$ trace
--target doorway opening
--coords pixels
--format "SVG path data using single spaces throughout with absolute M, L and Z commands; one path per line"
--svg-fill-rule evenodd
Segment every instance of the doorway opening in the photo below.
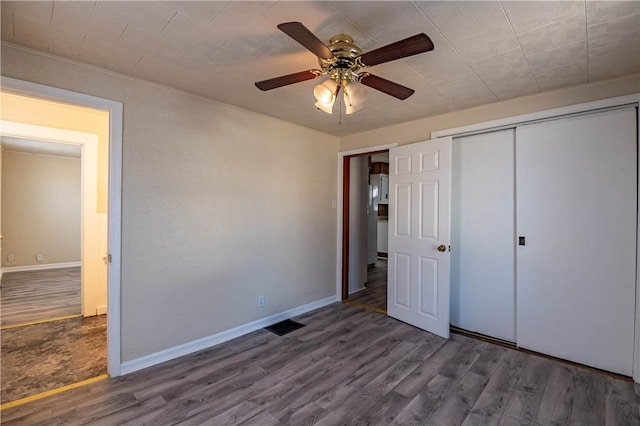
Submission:
M 342 158 L 343 185 L 342 198 L 342 246 L 341 295 L 344 302 L 382 313 L 387 314 L 387 253 L 388 213 L 388 174 L 389 150 L 385 149 L 376 151 L 347 155 Z
M 97 134 L 64 130 L 55 128 L 2 120 L 3 167 L 2 204 L 4 241 L 7 254 L 3 262 L 2 314 L 2 403 L 10 403 L 47 391 L 107 374 L 106 307 L 107 274 L 105 261 L 97 259 L 101 253 L 106 253 L 106 213 L 99 213 L 98 194 L 98 152 L 99 138 Z M 4 94 L 2 103 L 10 109 L 7 115 L 19 114 L 20 100 Z M 108 130 L 108 115 L 102 112 L 102 126 Z
M 61 321 L 34 321 L 33 327 L 52 328 L 66 336 L 77 335 L 77 325 L 85 331 L 89 339 L 77 340 L 70 356 L 63 356 L 49 363 L 51 367 L 65 370 L 74 370 L 71 361 L 95 365 L 95 359 L 101 356 L 94 351 L 101 344 L 102 360 L 99 373 L 107 373 L 112 376 L 120 376 L 120 267 L 119 263 L 120 229 L 122 103 L 4 77 L 2 81 L 2 134 L 9 137 L 28 139 L 34 143 L 56 145 L 61 149 L 81 150 L 78 160 L 82 163 L 82 226 L 81 261 L 82 267 L 56 261 L 47 255 L 34 258 L 33 272 L 75 272 L 76 276 L 70 276 L 69 281 L 82 282 L 81 289 L 74 288 L 75 293 L 81 293 L 81 299 L 73 303 L 80 313 L 57 319 Z M 72 382 L 58 381 L 53 388 L 41 384 L 34 388 L 35 393 L 59 390 L 67 386 L 76 386 L 85 379 L 78 376 Z M 2 257 L 5 268 L 1 272 L 4 281 L 19 268 L 7 267 L 9 252 L 4 250 Z M 96 369 L 86 370 L 87 379 L 96 380 Z M 82 119 L 65 116 L 64 112 L 86 114 Z M 99 129 L 91 126 L 98 115 L 102 120 Z M 50 343 L 61 339 L 45 336 L 43 340 Z M 54 109 L 43 113 L 42 108 L 54 105 Z M 19 101 L 11 109 L 9 99 Z M 3 393 L 3 409 L 8 400 Z M 3 338 L 10 333 L 9 329 L 3 332 Z M 105 378 L 108 374 L 100 374 L 97 378 Z M 7 378 L 3 364 L 3 379 Z M 20 400 L 9 403 L 15 406 Z M 8 241 L 5 234 L 5 249 Z

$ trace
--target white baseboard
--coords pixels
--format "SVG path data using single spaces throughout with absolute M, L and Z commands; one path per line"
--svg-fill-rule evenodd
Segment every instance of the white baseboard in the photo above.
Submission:
M 29 265 L 6 267 L 2 267 L 2 273 L 30 271 L 39 270 L 56 269 L 74 267 L 80 267 L 82 262 L 78 261 L 76 262 L 57 263 L 47 264 L 41 264 Z
M 98 315 L 102 315 L 107 314 L 107 305 L 96 306 L 96 314 Z
M 205 349 L 265 327 L 277 322 L 306 313 L 313 310 L 323 307 L 338 301 L 337 296 L 331 296 L 281 313 L 272 315 L 225 331 L 158 352 L 132 360 L 121 363 L 121 374 L 125 375 L 146 368 L 183 356 Z
M 361 291 L 365 290 L 368 287 L 364 286 L 360 288 L 353 291 L 349 292 L 349 295 L 352 295 Z

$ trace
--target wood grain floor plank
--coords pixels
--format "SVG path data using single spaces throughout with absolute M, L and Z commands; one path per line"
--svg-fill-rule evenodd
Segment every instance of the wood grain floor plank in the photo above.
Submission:
M 288 376 L 284 375 L 280 376 L 272 376 L 264 378 L 245 388 L 231 389 L 224 389 L 203 395 L 204 399 L 212 402 L 211 406 L 196 407 L 195 411 L 187 412 L 186 420 L 186 424 L 200 424 L 208 419 L 215 418 L 222 423 L 231 419 L 236 419 L 234 424 L 240 423 L 257 414 L 264 410 L 270 402 L 279 400 L 291 390 L 295 388 L 295 384 L 285 382 Z M 241 413 L 239 418 L 236 412 L 237 408 L 242 405 L 243 409 L 251 411 L 251 416 L 246 417 Z
M 314 374 L 311 380 L 301 380 L 295 376 L 287 381 L 291 382 L 295 377 L 296 388 L 292 388 L 284 398 L 269 407 L 270 412 L 279 418 L 283 418 L 312 401 L 322 404 L 318 401 L 338 399 L 334 392 L 339 389 L 343 392 L 355 392 L 353 386 L 342 386 L 349 378 L 353 378 L 367 365 L 391 352 L 398 342 L 390 338 L 387 338 L 363 349 L 348 359 L 338 362 L 329 356 L 320 363 L 325 367 L 320 367 L 320 374 Z M 314 370 L 315 366 L 311 365 L 306 368 Z
M 605 425 L 620 425 L 618 424 L 640 426 L 640 399 L 632 387 L 628 386 L 629 383 L 622 382 L 611 377 L 604 377 L 605 393 Z
M 499 366 L 503 356 L 507 353 L 508 349 L 494 345 L 486 345 L 484 349 L 478 358 L 471 367 L 470 371 L 479 375 L 490 377 L 493 375 L 498 366 Z
M 264 406 L 257 405 L 249 401 L 244 401 L 227 410 L 212 417 L 207 412 L 199 414 L 179 424 L 189 426 L 214 426 L 235 424 L 234 425 L 240 424 L 259 414 L 264 410 Z
M 289 414 L 279 419 L 280 424 L 303 425 L 313 425 L 326 414 L 325 410 L 318 406 L 315 402 L 311 401 L 296 410 L 292 410 Z
M 171 364 L 164 368 L 152 367 L 143 372 L 137 372 L 132 375 L 143 375 L 151 377 L 144 382 L 136 381 L 135 377 L 130 377 L 130 383 L 122 382 L 121 386 L 126 387 L 131 391 L 138 400 L 143 400 L 149 397 L 172 391 L 177 386 L 181 383 L 188 382 L 187 378 L 191 376 L 196 371 L 202 371 L 202 375 L 209 371 L 210 366 L 218 362 L 221 358 L 225 358 L 234 354 L 231 350 L 228 350 L 217 353 L 210 353 L 208 357 L 191 357 L 181 363 L 177 363 L 170 361 Z
M 292 364 L 298 369 L 313 369 L 316 363 L 329 363 L 329 367 L 322 374 L 322 380 L 309 383 L 296 397 L 296 404 L 306 404 L 312 398 L 316 400 L 324 396 L 328 392 L 336 387 L 359 369 L 380 357 L 384 356 L 397 345 L 397 341 L 392 337 L 396 328 L 382 328 L 377 330 L 374 337 L 367 340 L 366 346 L 362 345 L 351 353 L 347 359 L 343 358 L 336 359 L 331 352 L 325 352 L 321 349 L 321 355 L 316 354 L 311 356 L 303 355 L 299 360 Z M 295 378 L 298 385 L 306 385 L 295 375 L 291 380 Z
M 394 387 L 416 368 L 419 366 L 422 360 L 422 355 L 430 344 L 429 342 L 422 345 L 416 346 L 397 361 L 379 374 L 372 380 L 362 386 L 358 386 L 352 385 L 350 389 L 355 390 L 350 398 L 345 400 L 330 410 L 329 414 L 318 423 L 320 424 L 334 424 L 346 421 L 350 421 L 357 417 L 359 413 L 366 412 L 379 401 L 383 399 Z M 342 397 L 346 397 L 345 393 Z
M 573 375 L 575 394 L 571 416 L 570 424 L 577 425 L 593 423 L 594 424 L 605 424 L 605 407 L 604 376 L 590 374 L 585 370 L 576 368 Z
M 413 396 L 422 389 L 426 381 L 432 379 L 436 374 L 442 376 L 449 377 L 455 382 L 461 378 L 477 360 L 485 347 L 487 343 L 457 335 L 453 335 L 451 341 L 454 342 L 459 342 L 459 345 L 443 345 L 444 351 L 436 351 L 434 355 L 426 359 L 423 363 L 423 365 L 418 368 L 396 387 L 396 391 L 408 397 Z
M 457 379 L 436 374 L 431 380 L 422 387 L 422 389 L 398 414 L 394 419 L 393 424 L 424 424 L 429 419 L 458 383 Z
M 4 410 L 0 414 L 0 423 L 5 424 L 11 424 L 34 425 L 46 424 L 52 421 L 54 417 L 51 407 L 43 407 L 35 410 L 30 408 L 23 410 L 19 409 L 22 407 L 18 407 L 11 409 L 11 412 L 7 413 L 8 410 Z
M 553 364 L 553 361 L 540 357 L 529 355 L 527 361 L 501 419 L 499 425 L 528 424 L 532 424 L 536 420 L 545 387 L 549 378 L 549 372 Z
M 136 424 L 138 425 L 144 423 L 146 417 L 152 417 L 154 411 L 166 406 L 166 402 L 160 395 L 144 400 L 137 403 L 115 411 L 103 417 L 96 421 L 96 424 L 115 425 Z
M 454 378 L 460 378 L 474 365 L 488 345 L 488 343 L 473 339 L 467 338 L 460 349 L 440 370 L 439 374 Z
M 348 424 L 361 426 L 368 425 L 389 425 L 393 424 L 393 420 L 398 414 L 409 402 L 408 398 L 391 390 L 383 398 L 379 400 L 371 407 L 358 417 L 356 417 Z
M 506 349 L 497 367 L 490 376 L 490 380 L 480 396 L 463 422 L 463 426 L 480 425 L 485 425 L 489 426 L 498 424 L 504 412 L 521 373 L 524 368 L 524 363 L 526 356 L 524 353 L 513 350 Z M 479 371 L 472 367 L 471 372 Z
M 132 394 L 128 393 L 115 394 L 93 400 L 85 401 L 74 407 L 66 407 L 62 410 L 54 409 L 54 418 L 56 423 L 63 424 L 95 424 L 101 421 L 101 419 L 123 409 L 137 404 L 138 402 Z
M 440 426 L 445 424 L 458 425 L 463 422 L 478 398 L 483 391 L 489 379 L 487 376 L 483 376 L 469 371 L 464 376 L 458 383 L 455 389 L 446 397 L 424 424 L 427 425 Z
M 256 395 L 277 390 L 290 377 L 298 373 L 291 369 L 283 368 L 265 376 L 261 374 L 253 375 L 253 370 L 248 370 L 244 376 L 239 376 L 224 383 L 215 382 L 197 385 L 179 395 L 165 396 L 165 399 L 172 398 L 170 405 L 157 419 L 169 418 L 173 421 L 182 421 L 217 416 L 224 412 L 229 410 L 245 401 L 250 400 Z
M 537 421 L 542 424 L 568 424 L 571 417 L 575 392 L 575 383 L 573 379 L 573 367 L 560 363 L 552 365 L 548 379 L 537 416 Z
M 314 327 L 306 330 L 302 336 L 300 336 L 300 340 L 305 341 L 329 340 L 333 336 L 342 336 L 342 330 L 351 330 L 354 324 L 359 323 L 364 318 L 372 318 L 372 312 L 360 309 L 355 312 L 343 311 L 336 312 L 334 319 L 326 318 L 321 324 L 314 324 Z
M 2 308 L 1 325 L 5 326 L 81 314 L 81 284 L 80 277 L 81 271 L 80 267 L 4 273 L 1 278 L 2 286 L 0 293 L 0 304 Z
M 376 358 L 369 362 L 361 365 L 356 371 L 348 375 L 344 381 L 344 385 L 338 388 L 332 389 L 330 393 L 327 393 L 315 402 L 326 410 L 331 410 L 338 406 L 350 397 L 361 388 L 371 381 L 385 370 L 389 365 L 393 365 L 404 357 L 408 351 L 412 350 L 416 346 L 407 342 L 401 342 L 388 351 L 383 352 L 381 356 Z
M 241 425 L 252 426 L 270 426 L 279 425 L 282 423 L 266 411 L 263 411 L 249 419 L 241 423 Z

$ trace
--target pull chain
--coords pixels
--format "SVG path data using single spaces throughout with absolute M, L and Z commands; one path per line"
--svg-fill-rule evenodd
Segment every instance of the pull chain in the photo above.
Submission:
M 339 99 L 339 120 L 338 125 L 341 125 L 342 123 L 342 115 L 343 97 L 345 96 L 340 96 Z M 343 90 L 344 92 L 344 89 Z

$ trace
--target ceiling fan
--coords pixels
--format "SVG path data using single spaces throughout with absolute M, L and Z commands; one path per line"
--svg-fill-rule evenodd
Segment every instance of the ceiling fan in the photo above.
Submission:
M 363 54 L 362 50 L 355 44 L 349 35 L 339 34 L 332 37 L 328 47 L 300 22 L 288 22 L 277 25 L 279 29 L 313 53 L 318 57 L 320 69 L 312 69 L 257 82 L 256 87 L 264 91 L 317 78 L 326 75 L 331 78 L 313 88 L 317 102 L 316 107 L 331 114 L 334 102 L 341 87 L 343 88 L 346 111 L 347 115 L 360 109 L 366 96 L 366 88 L 351 83 L 356 82 L 380 91 L 401 100 L 405 99 L 413 94 L 414 90 L 360 69 L 364 67 L 369 67 L 433 50 L 435 45 L 426 34 L 421 33 Z

